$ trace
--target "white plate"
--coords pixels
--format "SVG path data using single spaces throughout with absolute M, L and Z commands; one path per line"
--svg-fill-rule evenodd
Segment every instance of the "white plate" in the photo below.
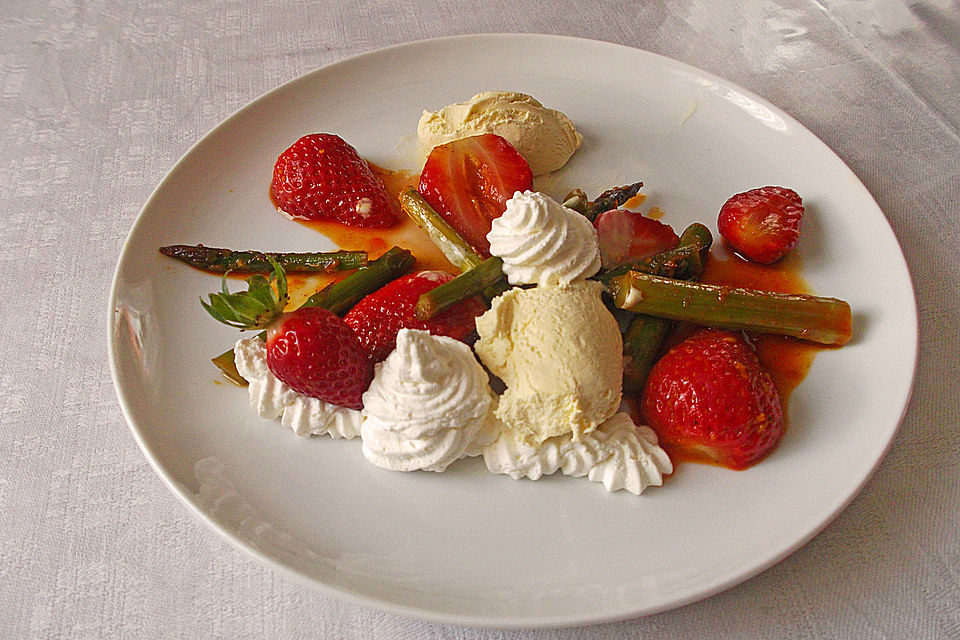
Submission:
M 904 259 L 885 218 L 863 185 L 832 151 L 788 115 L 747 91 L 702 71 L 644 51 L 601 42 L 540 35 L 474 35 L 406 44 L 352 58 L 310 73 L 261 97 L 216 127 L 180 160 L 150 197 L 129 236 L 116 271 L 110 310 L 110 358 L 122 409 L 141 448 L 171 489 L 215 530 L 262 561 L 339 596 L 394 613 L 468 625 L 541 626 L 583 624 L 648 614 L 697 600 L 740 582 L 785 557 L 824 527 L 860 489 L 890 444 L 910 394 L 917 350 L 916 303 Z M 640 176 L 647 183 L 648 204 L 661 206 L 676 229 L 699 219 L 715 229 L 716 211 L 732 193 L 767 184 L 788 185 L 802 194 L 808 209 L 802 242 L 803 275 L 817 293 L 848 299 L 855 311 L 855 340 L 842 350 L 822 352 L 789 403 L 791 427 L 773 456 L 746 472 L 733 472 L 705 465 L 684 464 L 665 486 L 642 495 L 607 494 L 599 484 L 561 476 L 529 482 L 488 474 L 479 459 L 459 463 L 446 474 L 385 472 L 364 462 L 358 441 L 304 438 L 251 414 L 244 391 L 220 381 L 208 358 L 231 346 L 237 335 L 207 317 L 196 298 L 219 287 L 218 279 L 174 263 L 157 252 L 158 246 L 182 242 L 279 251 L 333 247 L 315 232 L 277 215 L 266 195 L 275 157 L 301 135 L 318 131 L 337 132 L 375 162 L 396 159 L 398 140 L 414 132 L 422 108 L 434 109 L 486 89 L 522 90 L 567 113 L 586 137 L 583 147 L 559 176 L 543 183 L 559 195 L 575 185 L 595 189 Z

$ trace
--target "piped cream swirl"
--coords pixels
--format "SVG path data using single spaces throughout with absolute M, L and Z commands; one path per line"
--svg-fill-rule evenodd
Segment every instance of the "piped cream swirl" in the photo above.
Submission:
M 319 399 L 299 394 L 277 378 L 268 368 L 265 342 L 256 336 L 239 340 L 235 346 L 235 362 L 238 372 L 249 384 L 248 389 L 250 405 L 260 417 L 268 419 L 280 418 L 283 425 L 291 429 L 299 436 L 320 435 L 328 434 L 333 437 L 351 439 L 360 434 L 361 413 L 355 410 L 330 404 Z
M 576 441 L 569 435 L 551 437 L 539 445 L 531 445 L 509 431 L 504 431 L 496 441 L 483 449 L 485 463 L 489 471 L 496 474 L 505 474 L 515 479 L 526 478 L 535 480 L 560 470 L 566 475 L 577 477 L 587 476 L 589 480 L 602 483 L 609 492 L 624 489 L 638 496 L 648 485 L 661 486 L 664 474 L 672 473 L 672 463 L 664 450 L 658 446 L 656 434 L 648 427 L 635 425 L 626 413 L 617 413 L 593 431 Z
M 404 329 L 398 333 L 396 349 L 376 368 L 374 380 L 363 397 L 364 408 L 361 429 L 364 456 L 374 465 L 396 471 L 427 470 L 441 472 L 454 461 L 470 455 L 480 455 L 481 447 L 490 441 L 495 431 L 492 411 L 494 400 L 487 375 L 467 345 L 447 337 L 433 336 L 423 331 Z
M 516 192 L 506 204 L 506 212 L 492 222 L 491 231 L 487 234 L 491 254 L 503 260 L 503 270 L 511 284 L 563 285 L 595 275 L 601 266 L 597 233 L 590 221 L 540 192 Z

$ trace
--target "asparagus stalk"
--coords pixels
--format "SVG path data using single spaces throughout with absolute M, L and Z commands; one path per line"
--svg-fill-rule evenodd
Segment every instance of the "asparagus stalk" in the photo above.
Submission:
M 268 253 L 256 251 L 236 251 L 228 249 L 209 247 L 199 245 L 173 245 L 161 247 L 159 252 L 199 269 L 215 273 L 269 273 L 272 269 L 271 258 L 277 262 L 289 273 L 328 273 L 338 271 L 356 269 L 367 265 L 367 255 L 365 251 L 346 251 L 294 253 Z
M 469 297 L 484 294 L 490 288 L 504 282 L 504 275 L 502 269 L 503 261 L 498 257 L 491 257 L 476 267 L 462 273 L 452 280 L 441 285 L 421 295 L 415 309 L 416 316 L 421 320 L 427 320 L 449 307 Z
M 323 307 L 342 317 L 363 298 L 397 278 L 408 273 L 414 268 L 416 260 L 409 250 L 394 246 L 367 266 L 316 293 L 306 300 L 302 306 Z
M 320 307 L 325 308 L 340 316 L 345 315 L 359 300 L 412 270 L 416 261 L 410 251 L 395 246 L 365 267 L 316 293 L 304 302 L 303 307 Z M 223 375 L 238 385 L 244 386 L 248 383 L 240 375 L 235 366 L 234 351 L 231 349 L 212 359 L 213 364 L 220 369 Z M 267 333 L 261 332 L 258 337 L 265 339 Z
M 732 287 L 686 282 L 631 271 L 611 279 L 608 286 L 618 307 L 639 313 L 675 320 L 688 321 L 696 324 L 785 335 L 827 345 L 844 345 L 851 337 L 851 310 L 847 303 L 837 299 L 803 295 L 774 293 Z
M 656 361 L 662 342 L 674 327 L 674 321 L 652 316 L 638 314 L 631 321 L 623 337 L 624 368 L 623 373 L 623 392 L 634 396 L 642 392 L 649 373 Z
M 609 269 L 601 275 L 601 280 L 607 285 L 614 278 L 631 271 L 689 280 L 698 278 L 704 264 L 713 240 L 712 235 L 707 227 L 699 223 L 693 223 L 684 231 L 676 248 L 645 258 L 628 262 Z
M 613 188 L 603 192 L 593 203 L 588 203 L 585 209 L 582 213 L 592 222 L 602 213 L 609 210 L 615 209 L 623 204 L 636 195 L 643 186 L 643 181 L 627 185 Z
M 662 342 L 674 326 L 674 321 L 649 315 L 637 314 L 631 321 L 624 335 L 623 344 L 624 361 L 623 386 L 625 392 L 632 394 L 640 393 L 659 352 Z M 699 281 L 707 253 L 712 243 L 712 235 L 703 224 L 695 223 L 683 231 L 677 248 L 659 253 L 644 262 L 653 275 Z
M 484 258 L 461 238 L 458 234 L 431 206 L 415 189 L 409 189 L 400 194 L 401 207 L 428 235 L 449 260 L 464 274 L 484 264 Z M 418 306 L 423 305 L 422 310 L 418 312 L 418 318 L 427 319 L 444 308 L 474 294 L 472 288 L 464 288 L 463 281 L 459 282 L 450 289 L 451 281 L 421 296 Z M 469 277 L 470 286 L 481 280 L 484 284 L 481 292 L 488 301 L 510 288 L 502 271 L 502 260 L 496 262 L 487 264 L 482 273 Z M 472 291 L 459 298 L 454 297 L 466 291 Z M 443 302 L 442 306 L 438 306 L 436 302 Z
M 411 188 L 401 193 L 399 197 L 402 208 L 428 235 L 431 239 L 450 261 L 454 265 L 463 272 L 474 268 L 480 265 L 484 259 L 480 254 L 463 240 L 459 235 L 430 205 L 416 190 Z

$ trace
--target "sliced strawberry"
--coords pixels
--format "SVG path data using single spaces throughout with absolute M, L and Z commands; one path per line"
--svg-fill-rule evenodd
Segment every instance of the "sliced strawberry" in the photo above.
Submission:
M 341 318 L 324 308 L 302 308 L 281 316 L 267 329 L 267 365 L 277 378 L 298 392 L 336 405 L 354 409 L 362 409 L 361 397 L 373 378 L 373 365 L 352 329 Z
M 381 362 L 394 350 L 399 331 L 404 328 L 424 330 L 434 335 L 446 336 L 466 342 L 475 334 L 475 318 L 485 311 L 485 307 L 477 298 L 470 298 L 448 308 L 425 322 L 415 318 L 415 307 L 421 295 L 454 278 L 451 274 L 441 271 L 423 271 L 402 277 L 364 298 L 344 317 L 344 321 L 352 328 L 374 362 Z
M 641 406 L 645 419 L 669 449 L 695 457 L 706 458 L 735 469 L 743 469 L 760 460 L 776 445 L 785 429 L 779 395 L 769 375 L 762 367 L 752 346 L 738 333 L 716 329 L 702 329 L 671 349 L 655 364 L 648 377 Z
M 486 234 L 491 230 L 491 222 L 505 211 L 507 201 L 515 192 L 533 190 L 533 175 L 528 164 L 507 140 L 494 134 L 484 134 L 454 141 L 434 148 L 428 157 L 421 175 L 418 190 L 429 203 L 467 243 L 487 258 L 490 254 Z
M 669 225 L 645 216 L 639 213 L 618 209 L 603 212 L 593 221 L 598 233 L 602 266 L 606 269 L 612 268 L 629 260 L 642 259 L 663 251 L 675 248 L 679 242 L 679 237 Z
M 742 255 L 755 263 L 768 264 L 780 259 L 798 243 L 800 235 L 800 227 L 804 210 L 801 197 L 791 189 L 773 186 L 768 186 L 733 195 L 721 208 L 718 219 L 718 232 Z
M 271 189 L 274 198 L 280 209 L 291 217 L 309 220 L 331 220 L 355 227 L 378 228 L 393 226 L 399 219 L 383 184 L 353 147 L 336 135 L 320 133 L 304 136 L 281 154 L 275 164 Z

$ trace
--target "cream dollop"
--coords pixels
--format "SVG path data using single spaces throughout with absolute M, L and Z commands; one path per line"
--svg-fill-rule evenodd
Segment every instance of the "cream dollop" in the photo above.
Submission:
M 361 430 L 364 456 L 374 465 L 396 471 L 427 470 L 441 472 L 457 459 L 480 454 L 481 448 L 496 436 L 496 424 L 492 412 L 494 400 L 487 375 L 467 345 L 450 338 L 431 335 L 424 331 L 404 329 L 398 333 L 396 349 L 376 369 L 373 381 L 363 396 L 364 409 Z
M 493 220 L 491 230 L 487 235 L 491 254 L 503 259 L 503 270 L 511 284 L 563 285 L 592 276 L 599 271 L 601 264 L 597 231 L 585 217 L 539 192 L 517 192 L 506 202 L 506 210 L 500 217 Z
M 428 148 L 470 136 L 491 133 L 502 136 L 519 152 L 529 164 L 534 176 L 556 170 L 563 166 L 580 146 L 583 138 L 568 117 L 559 111 L 547 108 L 530 96 L 519 92 L 491 91 L 477 94 L 467 102 L 450 104 L 436 112 L 424 111 L 418 124 L 418 136 L 422 144 Z
M 240 339 L 235 346 L 235 362 L 238 372 L 249 383 L 248 390 L 251 407 L 262 417 L 268 419 L 280 418 L 282 424 L 301 436 L 329 434 L 333 437 L 350 439 L 359 435 L 362 416 L 359 411 L 327 403 L 317 398 L 305 396 L 293 390 L 277 378 L 268 368 L 265 342 L 256 336 Z
M 617 413 L 593 431 L 577 440 L 568 435 L 549 438 L 540 445 L 529 444 L 509 431 L 504 431 L 495 442 L 484 448 L 483 453 L 485 463 L 489 471 L 496 474 L 505 474 L 515 479 L 526 477 L 532 480 L 561 471 L 566 475 L 577 477 L 587 476 L 589 480 L 602 483 L 608 491 L 614 492 L 623 489 L 638 496 L 647 486 L 661 486 L 664 474 L 672 473 L 672 463 L 664 450 L 658 446 L 656 434 L 648 427 L 635 425 L 626 413 Z

